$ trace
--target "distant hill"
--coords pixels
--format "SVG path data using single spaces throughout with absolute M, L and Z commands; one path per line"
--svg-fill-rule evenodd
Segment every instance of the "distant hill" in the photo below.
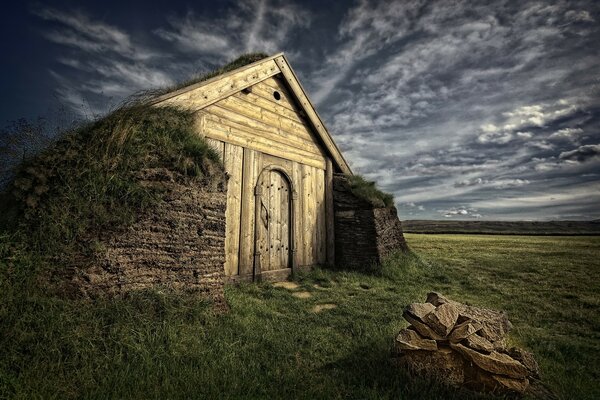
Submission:
M 404 233 L 459 233 L 482 234 L 504 234 L 527 235 L 600 235 L 600 220 L 588 221 L 469 221 L 447 220 L 408 220 L 402 221 Z

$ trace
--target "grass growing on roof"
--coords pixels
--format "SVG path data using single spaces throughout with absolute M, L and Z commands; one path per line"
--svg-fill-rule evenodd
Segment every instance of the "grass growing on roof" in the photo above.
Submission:
M 94 244 L 94 239 L 101 231 L 120 229 L 133 222 L 137 215 L 151 205 L 160 200 L 161 191 L 142 186 L 138 175 L 143 169 L 160 167 L 173 168 L 192 179 L 211 179 L 210 173 L 220 170 L 218 157 L 193 130 L 193 113 L 173 108 L 161 108 L 140 104 L 133 104 L 119 109 L 101 119 L 70 132 L 53 145 L 21 166 L 12 184 L 4 195 L 0 208 L 1 232 L 13 242 L 18 241 L 34 254 L 67 262 L 70 258 L 90 251 Z
M 255 53 L 249 53 L 243 54 L 221 67 L 209 72 L 198 75 L 171 86 L 157 90 L 149 94 L 158 96 L 169 93 L 197 83 L 202 82 L 244 66 L 261 60 L 270 56 L 268 54 L 259 52 Z
M 365 178 L 359 175 L 347 175 L 348 181 L 351 190 L 354 195 L 367 201 L 377 207 L 390 207 L 394 205 L 393 196 L 392 194 L 386 193 L 378 189 L 375 182 L 366 180 Z

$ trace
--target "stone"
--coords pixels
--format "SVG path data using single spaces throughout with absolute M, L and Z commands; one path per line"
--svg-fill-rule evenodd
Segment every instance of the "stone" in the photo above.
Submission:
M 490 392 L 499 395 L 524 394 L 527 390 L 529 386 L 529 380 L 526 378 L 517 379 L 499 375 L 491 374 L 481 370 L 477 370 L 473 375 L 469 377 L 467 386 L 473 389 L 484 392 Z
M 437 344 L 435 340 L 427 339 L 420 336 L 416 331 L 408 329 L 404 329 L 399 332 L 396 338 L 396 349 L 401 351 L 402 350 L 419 350 L 434 351 L 438 349 Z
M 407 251 L 408 247 L 403 236 L 402 226 L 394 206 L 386 207 L 380 199 L 375 205 L 373 199 L 367 200 L 353 193 L 351 185 L 346 175 L 336 172 L 333 177 L 333 194 L 335 242 L 335 261 L 337 265 L 346 269 L 365 270 L 379 270 L 384 259 L 396 251 Z
M 439 335 L 428 326 L 422 322 L 417 319 L 413 317 L 406 311 L 403 314 L 403 316 L 420 335 L 427 338 L 439 341 L 443 341 L 446 339 Z
M 505 352 L 514 359 L 520 362 L 527 368 L 528 372 L 528 376 L 537 379 L 541 379 L 541 372 L 539 366 L 532 353 L 526 350 L 516 347 L 512 347 Z
M 436 310 L 426 315 L 424 322 L 437 333 L 445 338 L 449 334 L 456 324 L 459 314 L 457 309 L 452 303 L 444 303 L 435 308 Z
M 405 312 L 409 313 L 414 317 L 420 320 L 420 321 L 424 321 L 424 317 L 435 310 L 435 306 L 429 303 L 412 303 L 406 307 Z
M 311 293 L 307 291 L 301 291 L 299 292 L 293 292 L 292 295 L 293 296 L 300 299 L 306 299 L 312 297 Z
M 297 283 L 286 281 L 281 281 L 283 282 L 279 282 L 273 283 L 273 287 L 280 288 L 284 288 L 290 290 L 294 290 L 300 287 L 299 286 Z
M 451 301 L 442 295 L 436 292 L 428 292 L 426 302 L 431 304 L 437 307 L 438 306 L 449 302 Z
M 460 354 L 445 346 L 440 346 L 437 351 L 429 351 L 419 350 L 403 352 L 398 359 L 398 364 L 407 368 L 411 373 L 437 381 L 448 386 L 459 387 L 465 382 L 464 365 L 464 360 Z
M 505 354 L 494 351 L 489 354 L 482 354 L 461 344 L 456 344 L 450 343 L 451 348 L 459 352 L 468 360 L 472 362 L 480 368 L 493 374 L 504 375 L 512 378 L 521 379 L 525 378 L 527 376 L 528 372 L 524 365 Z
M 458 324 L 470 320 L 475 320 L 482 324 L 482 328 L 479 332 L 480 335 L 492 342 L 500 340 L 512 329 L 512 325 L 508 319 L 507 314 L 504 312 L 466 305 L 449 299 L 438 293 L 434 292 L 430 292 L 427 297 L 427 302 L 432 304 L 438 307 L 444 304 L 451 304 L 455 306 L 459 313 Z
M 474 334 L 467 337 L 462 341 L 466 346 L 475 350 L 481 351 L 483 352 L 490 353 L 495 350 L 494 345 L 486 339 L 481 336 Z
M 335 308 L 338 306 L 335 304 L 328 303 L 326 304 L 319 304 L 314 306 L 311 310 L 314 313 L 319 313 L 322 311 L 326 310 L 330 310 Z
M 478 331 L 482 328 L 481 324 L 475 321 L 471 320 L 467 320 L 461 324 L 455 326 L 448 338 L 452 342 L 459 342 L 464 339 L 472 335 Z

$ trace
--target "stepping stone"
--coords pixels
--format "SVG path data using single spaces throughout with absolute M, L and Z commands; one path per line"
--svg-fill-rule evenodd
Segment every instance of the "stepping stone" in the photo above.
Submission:
M 292 296 L 297 297 L 295 298 L 306 299 L 312 297 L 311 293 L 306 291 L 299 291 L 301 292 L 296 292 L 292 293 Z
M 337 306 L 338 305 L 329 303 L 327 304 L 322 304 L 316 305 L 310 310 L 314 313 L 320 313 L 321 311 L 333 309 L 337 307 Z
M 293 282 L 285 281 L 281 281 L 283 282 L 277 282 L 272 285 L 275 287 L 280 288 L 284 288 L 290 290 L 294 290 L 299 288 L 299 285 Z

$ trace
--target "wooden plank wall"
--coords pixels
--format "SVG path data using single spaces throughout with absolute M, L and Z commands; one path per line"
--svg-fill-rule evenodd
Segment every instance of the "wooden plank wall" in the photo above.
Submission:
M 226 171 L 229 175 L 228 190 L 226 254 L 225 273 L 230 276 L 251 274 L 253 265 L 255 209 L 254 187 L 263 168 L 279 158 L 292 180 L 292 184 L 298 195 L 295 201 L 294 232 L 296 251 L 294 255 L 296 266 L 326 264 L 328 256 L 327 212 L 328 198 L 326 191 L 331 186 L 326 180 L 327 158 L 286 88 L 278 79 L 270 78 L 253 86 L 250 93 L 237 93 L 221 100 L 198 112 L 197 129 L 207 138 L 209 143 L 222 157 Z M 280 95 L 279 101 L 273 95 L 276 90 Z

